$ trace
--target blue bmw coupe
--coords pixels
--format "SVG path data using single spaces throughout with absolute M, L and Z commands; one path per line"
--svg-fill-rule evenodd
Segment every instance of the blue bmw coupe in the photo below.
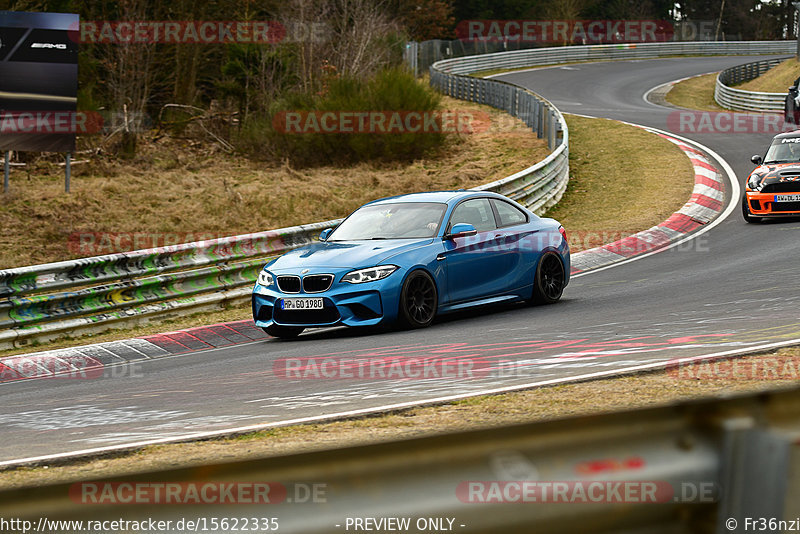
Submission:
M 486 304 L 522 300 L 540 303 L 552 303 L 558 301 L 569 280 L 570 257 L 565 230 L 557 221 L 538 216 L 500 194 L 462 190 L 408 194 L 374 201 L 360 207 L 335 228 L 322 231 L 319 242 L 293 250 L 268 263 L 260 273 L 252 294 L 252 309 L 255 322 L 269 334 L 281 338 L 296 337 L 306 328 L 340 325 L 363 326 L 399 321 L 412 328 L 427 327 L 436 315 Z

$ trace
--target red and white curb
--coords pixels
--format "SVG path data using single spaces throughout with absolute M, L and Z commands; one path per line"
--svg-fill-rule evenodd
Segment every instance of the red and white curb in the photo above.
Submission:
M 55 378 L 101 378 L 105 368 L 128 363 L 248 343 L 270 337 L 250 320 L 232 322 L 199 327 L 123 340 L 86 345 L 7 357 L 0 360 L 0 383 L 28 379 Z
M 687 234 L 712 221 L 723 211 L 725 198 L 723 174 L 704 153 L 676 138 L 648 128 L 643 128 L 677 145 L 689 158 L 694 168 L 695 176 L 695 184 L 689 201 L 679 210 L 671 215 L 667 220 L 656 226 L 615 242 L 572 254 L 571 263 L 571 273 L 575 274 L 603 267 L 664 248 L 682 238 Z

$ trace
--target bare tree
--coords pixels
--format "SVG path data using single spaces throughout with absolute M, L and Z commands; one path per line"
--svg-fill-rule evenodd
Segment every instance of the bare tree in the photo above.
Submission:
M 391 50 L 386 41 L 387 37 L 399 33 L 399 26 L 388 17 L 386 3 L 373 0 L 334 0 L 329 20 L 331 33 L 330 50 L 330 61 L 340 73 L 358 77 L 368 76 L 391 61 Z
M 325 68 L 329 65 L 339 74 L 360 77 L 368 76 L 389 62 L 391 54 L 387 41 L 391 35 L 399 33 L 400 27 L 390 19 L 386 3 L 379 0 L 288 0 L 281 5 L 278 18 L 288 32 L 286 42 L 297 48 L 297 69 L 302 91 L 310 91 L 316 89 Z
M 106 80 L 111 99 L 112 110 L 119 119 L 119 125 L 123 135 L 123 151 L 131 153 L 135 151 L 136 131 L 140 129 L 151 94 L 153 78 L 153 67 L 155 52 L 155 44 L 147 42 L 121 42 L 96 45 L 96 53 L 106 73 Z M 120 21 L 138 21 L 147 20 L 147 0 L 120 0 L 119 5 Z
M 313 89 L 324 57 L 323 49 L 328 45 L 324 35 L 319 35 L 320 29 L 326 27 L 326 21 L 329 16 L 331 0 L 288 0 L 281 5 L 277 18 L 287 32 L 284 41 L 288 45 L 296 47 L 298 76 L 302 90 L 307 92 Z

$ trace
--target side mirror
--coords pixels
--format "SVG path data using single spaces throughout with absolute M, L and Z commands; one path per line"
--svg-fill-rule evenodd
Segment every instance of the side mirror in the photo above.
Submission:
M 326 241 L 329 236 L 332 233 L 333 229 L 329 228 L 322 231 L 319 237 L 319 240 L 323 242 Z
M 754 155 L 751 157 L 751 161 L 753 164 L 760 165 L 762 162 L 763 161 L 761 156 L 759 155 Z
M 448 239 L 454 239 L 458 238 L 463 237 L 473 236 L 477 234 L 477 230 L 473 225 L 466 223 L 459 223 L 454 225 L 451 229 L 450 233 L 446 236 L 444 236 Z

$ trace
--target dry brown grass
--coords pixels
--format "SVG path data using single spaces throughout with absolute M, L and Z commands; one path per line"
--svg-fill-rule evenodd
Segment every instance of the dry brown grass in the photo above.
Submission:
M 800 62 L 795 58 L 789 58 L 758 77 L 738 85 L 735 88 L 748 91 L 778 93 L 785 94 L 789 88 L 800 75 Z
M 726 109 L 719 106 L 714 99 L 714 94 L 717 72 L 703 75 L 692 77 L 675 84 L 666 95 L 666 100 L 673 105 L 689 109 L 708 111 L 727 111 Z
M 674 144 L 645 130 L 606 119 L 589 119 L 567 114 L 570 139 L 570 182 L 566 193 L 560 202 L 547 215 L 560 221 L 567 230 L 572 252 L 611 242 L 661 223 L 681 207 L 689 199 L 694 183 L 694 171 L 686 155 Z
M 439 155 L 407 164 L 361 165 L 347 168 L 327 167 L 297 170 L 287 164 L 271 165 L 208 149 L 208 144 L 164 137 L 144 141 L 135 160 L 128 162 L 98 157 L 85 166 L 76 166 L 72 182 L 72 194 L 63 193 L 63 170 L 45 163 L 11 175 L 11 190 L 0 207 L 0 269 L 63 260 L 80 256 L 68 247 L 71 234 L 91 232 L 234 235 L 341 217 L 367 201 L 385 196 L 420 191 L 467 188 L 507 176 L 542 160 L 548 153 L 545 142 L 502 111 L 445 98 L 443 108 L 480 110 L 489 114 L 492 123 L 503 127 L 453 139 Z

